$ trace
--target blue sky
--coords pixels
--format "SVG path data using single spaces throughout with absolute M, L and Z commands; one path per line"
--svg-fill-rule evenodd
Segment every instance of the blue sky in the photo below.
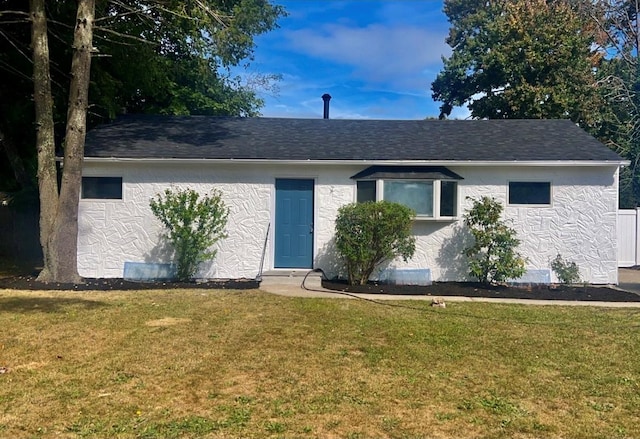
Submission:
M 437 116 L 439 104 L 431 99 L 430 84 L 442 67 L 441 56 L 450 56 L 451 50 L 444 42 L 449 28 L 441 0 L 403 0 L 353 1 L 331 0 L 318 1 L 304 0 L 273 0 L 284 7 L 290 15 L 278 21 L 281 27 L 257 38 L 255 56 L 247 72 L 282 74 L 278 94 L 260 93 L 266 104 L 261 113 L 266 117 L 284 117 L 311 118 L 322 117 L 323 105 L 321 97 L 325 92 L 331 95 L 331 118 L 362 119 L 422 119 L 429 116 Z M 466 117 L 468 111 L 459 108 L 451 117 Z

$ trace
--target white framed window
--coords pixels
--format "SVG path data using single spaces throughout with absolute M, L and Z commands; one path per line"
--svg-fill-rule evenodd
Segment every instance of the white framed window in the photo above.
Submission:
M 350 177 L 356 181 L 356 202 L 379 201 L 383 200 L 400 203 L 409 207 L 416 212 L 416 220 L 457 220 L 459 210 L 458 191 L 458 180 L 463 180 L 461 176 L 443 166 L 425 166 L 373 165 Z
M 523 206 L 551 206 L 551 182 L 533 181 L 510 181 L 508 184 L 508 205 Z
M 122 177 L 86 177 L 82 176 L 81 197 L 83 199 L 94 199 L 117 200 L 121 200 L 123 191 L 122 190 Z
M 357 202 L 378 201 L 383 200 L 400 203 L 410 208 L 416 212 L 416 220 L 452 220 L 458 217 L 458 186 L 457 181 L 443 180 L 410 179 L 379 179 L 377 180 L 365 180 L 357 181 Z

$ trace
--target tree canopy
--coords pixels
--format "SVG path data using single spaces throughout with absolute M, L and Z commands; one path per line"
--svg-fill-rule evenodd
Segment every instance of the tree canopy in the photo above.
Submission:
M 283 8 L 272 4 L 267 0 L 202 0 L 191 2 L 172 0 L 97 0 L 90 88 L 89 127 L 124 113 L 134 113 L 257 116 L 263 103 L 256 93 L 256 86 L 273 87 L 278 78 L 274 75 L 258 76 L 251 84 L 231 75 L 229 68 L 251 59 L 254 47 L 254 37 L 277 27 L 277 20 L 285 14 Z M 6 155 L 10 160 L 0 160 L 0 190 L 14 190 L 35 184 L 36 169 L 32 72 L 29 5 L 25 0 L 0 0 L 0 155 Z M 70 76 L 71 46 L 77 2 L 46 2 L 56 143 L 63 144 Z
M 635 207 L 640 205 L 640 64 L 638 60 L 638 51 L 640 44 L 640 0 L 600 0 L 590 3 L 590 18 L 596 23 L 598 32 L 596 41 L 599 51 L 607 55 L 597 73 L 598 78 L 597 87 L 605 103 L 601 108 L 601 124 L 593 133 L 606 144 L 631 162 L 631 166 L 622 170 L 621 179 L 620 204 L 624 207 Z
M 254 47 L 254 37 L 276 27 L 278 18 L 284 14 L 283 9 L 264 0 L 213 0 L 188 2 L 173 0 L 142 1 L 138 0 L 112 1 L 103 0 L 97 14 L 96 44 L 101 53 L 107 53 L 107 57 L 99 56 L 94 68 L 96 81 L 95 94 L 100 99 L 101 109 L 113 115 L 124 109 L 129 112 L 148 112 L 153 113 L 256 116 L 263 103 L 251 87 L 230 76 L 227 67 L 238 65 L 246 59 L 251 59 Z
M 444 60 L 444 68 L 432 85 L 433 99 L 442 102 L 440 118 L 448 116 L 454 107 L 467 104 L 473 118 L 568 118 L 581 123 L 592 123 L 594 112 L 598 105 L 593 68 L 600 58 L 590 50 L 591 37 L 584 14 L 578 12 L 575 2 L 536 0 L 447 0 L 444 9 L 452 25 L 446 42 L 454 49 L 451 57 Z
M 433 99 L 441 102 L 440 118 L 448 117 L 455 106 L 468 106 L 472 118 L 560 118 L 573 120 L 632 163 L 622 170 L 620 202 L 621 207 L 634 207 L 640 205 L 640 69 L 638 62 L 638 48 L 640 39 L 639 0 L 445 0 L 444 10 L 451 25 L 447 42 L 453 49 L 452 55 L 444 60 L 444 67 L 431 86 Z

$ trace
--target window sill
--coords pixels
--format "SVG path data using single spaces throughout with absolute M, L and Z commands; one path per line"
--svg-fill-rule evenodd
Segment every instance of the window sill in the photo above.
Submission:
M 459 217 L 436 217 L 420 216 L 416 216 L 414 221 L 419 221 L 440 222 L 455 222 L 459 220 Z

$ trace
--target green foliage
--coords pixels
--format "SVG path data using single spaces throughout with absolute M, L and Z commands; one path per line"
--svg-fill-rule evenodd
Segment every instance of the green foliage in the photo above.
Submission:
M 109 58 L 99 58 L 92 68 L 101 82 L 95 84 L 96 96 L 102 110 L 114 115 L 124 108 L 130 113 L 144 112 L 154 114 L 238 116 L 256 116 L 263 103 L 254 91 L 278 78 L 274 75 L 260 76 L 258 81 L 244 83 L 229 74 L 229 67 L 240 65 L 245 60 L 250 60 L 255 46 L 254 37 L 277 27 L 277 19 L 285 15 L 284 9 L 265 0 L 206 0 L 195 2 L 170 1 L 157 8 L 154 2 L 127 0 L 122 2 L 103 2 L 99 12 L 102 22 L 96 33 L 100 38 L 105 27 L 122 35 L 144 35 L 145 42 L 115 36 L 116 44 L 100 40 L 102 53 L 109 53 Z M 137 14 L 130 20 L 122 20 L 122 14 L 127 15 L 129 3 L 140 4 L 135 10 L 144 10 L 144 4 L 149 3 L 147 12 Z
M 124 113 L 232 116 L 257 116 L 263 104 L 257 93 L 263 90 L 272 91 L 279 76 L 254 74 L 245 80 L 230 74 L 230 67 L 249 64 L 255 47 L 255 37 L 276 28 L 278 19 L 285 15 L 285 9 L 266 0 L 204 0 L 195 2 L 131 0 L 116 1 L 96 0 L 96 23 L 93 40 L 97 53 L 91 62 L 90 107 L 87 124 L 89 128 Z M 2 28 L 0 43 L 0 134 L 15 145 L 18 157 L 35 182 L 36 157 L 34 121 L 29 2 L 22 0 L 2 0 L 1 4 Z M 77 2 L 47 2 L 54 118 L 57 142 L 62 145 L 68 103 L 72 39 L 76 16 Z M 6 159 L 0 144 L 0 190 L 16 190 L 23 186 L 14 176 L 15 165 Z
M 469 227 L 475 241 L 473 246 L 466 248 L 464 253 L 469 259 L 470 275 L 483 283 L 500 282 L 521 277 L 525 272 L 525 260 L 515 251 L 521 240 L 517 239 L 515 230 L 507 226 L 501 218 L 503 207 L 499 202 L 492 198 L 484 196 L 479 200 L 474 200 L 472 208 L 465 213 L 464 220 L 465 225 Z
M 473 118 L 569 118 L 573 121 L 591 123 L 599 109 L 596 90 L 594 86 L 593 61 L 591 50 L 592 34 L 587 31 L 586 18 L 570 1 L 524 0 L 500 0 L 488 2 L 473 0 L 446 0 L 444 8 L 451 26 L 447 42 L 453 49 L 452 55 L 444 61 L 444 68 L 432 85 L 433 99 L 442 102 L 440 117 L 447 117 L 454 107 L 467 104 Z
M 576 2 L 569 0 L 498 0 L 489 2 L 474 0 L 445 0 L 444 9 L 451 25 L 447 42 L 453 49 L 452 55 L 444 61 L 444 67 L 432 85 L 433 99 L 441 102 L 440 118 L 448 117 L 454 107 L 467 105 L 473 118 L 570 118 L 630 162 L 631 166 L 622 169 L 620 176 L 620 208 L 632 208 L 640 205 L 640 83 L 640 63 L 638 59 L 638 22 L 640 15 L 637 1 L 619 1 L 599 0 Z
M 130 113 L 185 115 L 238 116 L 250 117 L 259 115 L 259 109 L 264 103 L 255 93 L 258 88 L 271 88 L 271 82 L 278 79 L 278 75 L 258 76 L 259 84 L 255 81 L 249 85 L 224 73 L 214 59 L 203 59 L 193 55 L 174 56 L 159 54 L 147 46 L 128 49 L 115 48 L 113 58 L 108 62 L 96 63 L 94 70 L 95 81 L 92 85 L 97 107 L 103 116 L 114 117 L 124 109 Z
M 601 108 L 601 122 L 591 131 L 595 136 L 631 162 L 631 166 L 623 168 L 620 177 L 620 208 L 633 208 L 640 205 L 640 63 L 638 59 L 639 28 L 640 13 L 638 1 L 616 1 L 596 0 L 590 3 L 591 15 L 598 18 L 597 23 L 600 37 L 596 42 L 603 52 L 607 54 L 597 72 L 597 80 L 598 89 L 605 103 Z
M 166 230 L 164 236 L 174 247 L 177 269 L 177 279 L 185 281 L 194 277 L 200 263 L 215 258 L 216 250 L 211 248 L 216 242 L 227 237 L 224 230 L 227 222 L 229 211 L 221 198 L 220 192 L 215 190 L 209 195 L 201 198 L 197 192 L 191 189 L 177 190 L 166 189 L 164 194 L 159 194 L 149 202 L 153 213 L 161 222 Z
M 414 212 L 404 205 L 383 201 L 378 202 L 354 203 L 344 206 L 339 209 L 336 221 L 336 246 L 346 265 L 349 284 L 366 284 L 374 269 L 384 262 L 399 256 L 406 262 L 415 253 L 415 239 L 411 234 L 412 223 L 415 216 Z
M 551 267 L 561 283 L 565 285 L 574 284 L 580 282 L 580 271 L 578 265 L 573 261 L 565 261 L 560 254 L 557 254 L 556 258 L 551 261 Z

